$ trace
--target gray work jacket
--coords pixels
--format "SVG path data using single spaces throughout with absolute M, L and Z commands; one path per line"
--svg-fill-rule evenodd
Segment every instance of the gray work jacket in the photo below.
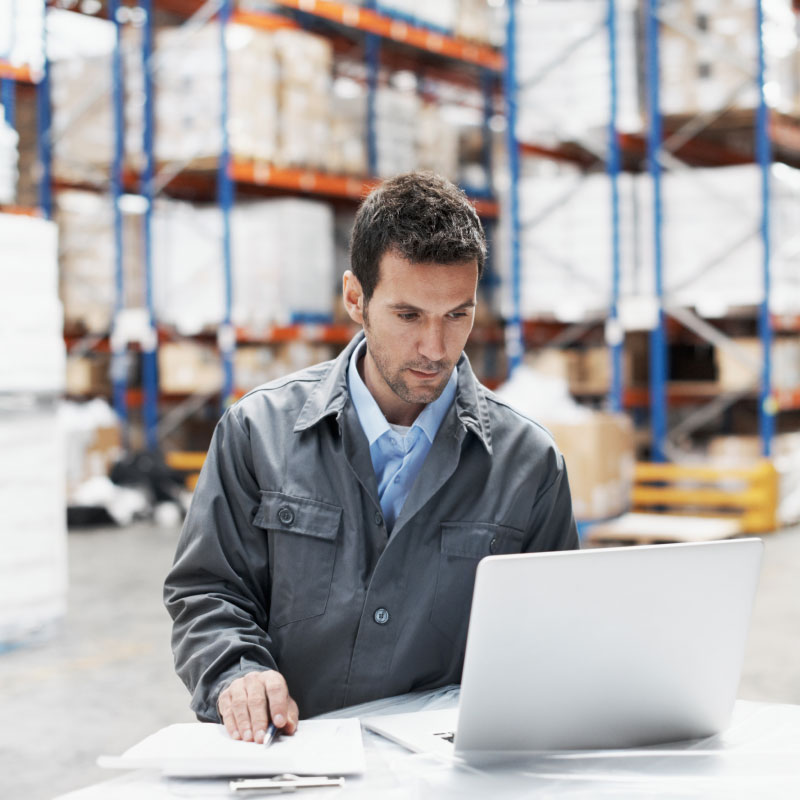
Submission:
M 255 388 L 227 411 L 217 425 L 165 586 L 165 602 L 174 622 L 172 642 L 177 672 L 193 695 L 191 705 L 200 720 L 219 721 L 216 703 L 221 688 L 250 670 L 279 669 L 304 717 L 379 698 L 460 681 L 475 572 L 480 559 L 486 555 L 577 548 L 578 542 L 564 462 L 547 430 L 507 406 L 477 381 L 464 354 L 458 363 L 458 391 L 389 537 L 384 523 L 368 443 L 348 394 L 347 370 L 351 353 L 363 336 L 360 332 L 338 358 Z M 525 609 L 508 609 L 511 619 Z

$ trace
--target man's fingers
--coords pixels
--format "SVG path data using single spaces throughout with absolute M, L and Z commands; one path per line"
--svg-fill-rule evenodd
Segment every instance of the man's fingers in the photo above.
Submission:
M 289 707 L 289 697 L 288 688 L 285 679 L 277 672 L 274 671 L 266 673 L 264 681 L 269 704 L 269 713 L 272 720 L 277 728 L 283 728 L 287 723 Z
M 259 673 L 249 673 L 244 679 L 249 715 L 252 726 L 253 741 L 263 743 L 268 723 L 267 696 L 264 683 Z
M 249 714 L 247 693 L 245 689 L 244 680 L 238 679 L 231 684 L 230 689 L 232 713 L 236 724 L 238 736 L 234 734 L 233 739 L 240 738 L 244 741 L 253 741 L 253 732 Z
M 299 716 L 298 706 L 294 700 L 290 696 L 288 707 L 288 721 L 283 730 L 284 733 L 289 734 L 294 734 L 297 729 Z
M 229 736 L 234 739 L 239 739 L 240 735 L 232 712 L 230 696 L 229 690 L 226 689 L 220 696 L 218 703 L 218 709 L 224 725 Z

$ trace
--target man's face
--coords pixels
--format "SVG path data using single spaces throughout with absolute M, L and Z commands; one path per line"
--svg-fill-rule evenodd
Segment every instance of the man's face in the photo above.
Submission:
M 364 366 L 365 378 L 368 387 L 391 422 L 413 419 L 422 407 L 441 396 L 473 326 L 478 274 L 476 261 L 455 265 L 412 263 L 389 251 L 381 259 L 378 283 L 367 307 L 361 306 L 362 319 L 347 305 L 352 317 L 364 325 L 368 351 Z M 347 303 L 347 277 L 344 294 Z

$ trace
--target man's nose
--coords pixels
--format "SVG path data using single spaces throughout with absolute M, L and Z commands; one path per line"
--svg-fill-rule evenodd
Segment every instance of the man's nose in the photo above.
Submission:
M 439 361 L 445 358 L 446 353 L 444 337 L 444 325 L 438 322 L 433 321 L 425 326 L 421 340 L 418 347 L 419 353 L 430 361 Z

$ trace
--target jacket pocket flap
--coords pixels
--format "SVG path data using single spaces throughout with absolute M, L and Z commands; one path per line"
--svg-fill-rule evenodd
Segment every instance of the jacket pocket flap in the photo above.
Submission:
M 492 523 L 476 522 L 442 522 L 441 550 L 442 554 L 472 558 L 482 558 L 489 555 L 519 553 L 522 545 L 523 532 L 513 528 Z
M 312 536 L 335 541 L 338 532 L 342 511 L 341 507 L 320 501 L 269 491 L 261 491 L 261 501 L 253 523 L 262 528 Z

